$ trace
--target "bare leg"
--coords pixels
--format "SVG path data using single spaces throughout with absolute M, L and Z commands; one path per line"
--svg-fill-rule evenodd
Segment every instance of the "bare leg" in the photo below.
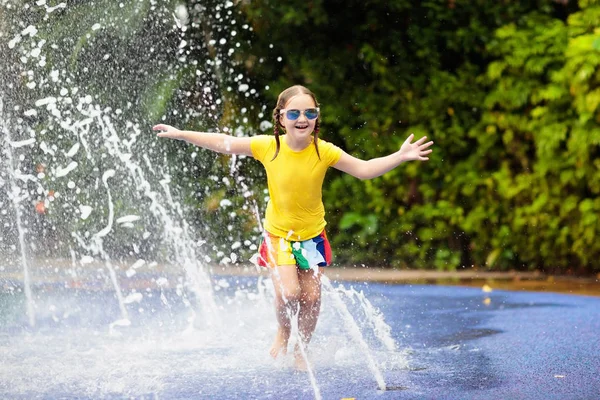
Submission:
M 279 354 L 286 354 L 289 339 L 291 331 L 291 322 L 290 318 L 296 314 L 299 299 L 301 291 L 298 279 L 297 267 L 294 264 L 274 267 L 271 272 L 271 277 L 274 285 L 275 293 L 275 302 L 276 316 L 278 323 L 278 331 L 276 335 L 270 351 L 271 356 L 276 359 Z
M 316 275 L 313 270 L 298 270 L 298 280 L 301 291 L 299 300 L 298 327 L 300 338 L 305 349 L 311 339 L 319 318 L 321 302 L 321 279 L 322 267 Z M 297 344 L 294 354 L 296 362 L 296 367 L 301 370 L 306 370 L 305 360 Z

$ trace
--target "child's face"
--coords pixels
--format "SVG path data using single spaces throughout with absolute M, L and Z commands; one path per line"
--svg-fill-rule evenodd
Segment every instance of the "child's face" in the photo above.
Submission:
M 286 133 L 296 140 L 301 140 L 306 139 L 307 143 L 309 141 L 314 130 L 317 119 L 308 119 L 305 114 L 305 110 L 317 108 L 311 96 L 305 94 L 301 94 L 291 98 L 285 106 L 285 110 L 301 110 L 300 116 L 295 120 L 290 120 L 284 111 L 281 117 L 281 122 L 285 129 Z

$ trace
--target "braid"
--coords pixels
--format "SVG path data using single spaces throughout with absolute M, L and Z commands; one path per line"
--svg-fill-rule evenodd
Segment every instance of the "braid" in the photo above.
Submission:
M 319 130 L 320 126 L 319 119 L 317 119 L 313 133 L 313 139 L 314 144 L 319 160 L 321 159 L 318 146 L 318 138 Z
M 276 109 L 273 116 L 274 120 L 274 130 L 276 145 L 276 150 L 274 155 L 271 161 L 273 161 L 277 156 L 280 150 L 280 129 L 279 124 L 280 126 L 279 119 L 279 111 L 280 110 Z

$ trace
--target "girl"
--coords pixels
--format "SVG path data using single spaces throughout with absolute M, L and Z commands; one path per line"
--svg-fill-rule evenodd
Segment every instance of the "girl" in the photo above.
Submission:
M 315 329 L 320 310 L 321 290 L 321 275 L 324 267 L 331 264 L 331 250 L 325 231 L 325 213 L 322 201 L 322 186 L 326 170 L 331 166 L 361 179 L 375 178 L 393 169 L 403 162 L 413 160 L 426 161 L 431 150 L 432 141 L 425 143 L 426 137 L 413 142 L 414 135 L 410 135 L 398 151 L 387 156 L 366 161 L 351 156 L 338 147 L 319 138 L 319 106 L 314 94 L 307 88 L 297 85 L 284 90 L 279 96 L 276 107 L 273 111 L 274 135 L 260 135 L 252 137 L 233 137 L 225 134 L 184 131 L 162 124 L 153 127 L 159 137 L 182 140 L 213 151 L 228 154 L 241 154 L 252 156 L 261 162 L 266 170 L 270 199 L 267 206 L 264 224 L 264 238 L 259 250 L 259 264 L 270 268 L 275 290 L 275 307 L 279 327 L 269 354 L 275 358 L 280 354 L 286 354 L 291 328 L 291 320 L 297 313 L 298 329 L 303 346 L 308 344 Z M 306 368 L 298 343 L 294 352 L 297 368 Z

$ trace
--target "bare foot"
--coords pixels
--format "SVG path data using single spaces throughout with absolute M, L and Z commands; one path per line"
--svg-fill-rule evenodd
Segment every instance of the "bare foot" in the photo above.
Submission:
M 286 355 L 287 353 L 287 349 L 289 336 L 289 332 L 279 327 L 273 343 L 269 352 L 271 356 L 275 359 L 277 358 L 279 354 Z
M 306 372 L 308 369 L 307 361 L 305 357 L 302 354 L 298 345 L 296 345 L 294 351 L 294 357 L 295 363 L 294 365 L 297 371 Z

